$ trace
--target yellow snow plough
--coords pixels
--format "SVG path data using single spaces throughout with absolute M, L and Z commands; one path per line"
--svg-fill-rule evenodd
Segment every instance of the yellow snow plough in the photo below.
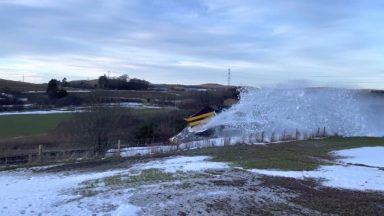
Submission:
M 195 114 L 185 119 L 191 128 L 202 124 L 208 122 L 212 117 L 216 115 L 216 111 L 213 107 L 209 106 L 207 106 Z

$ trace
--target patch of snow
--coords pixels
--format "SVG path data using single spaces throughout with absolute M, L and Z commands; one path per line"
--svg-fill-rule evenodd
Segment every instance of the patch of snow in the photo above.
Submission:
M 132 205 L 126 204 L 124 205 L 120 205 L 115 212 L 115 215 L 120 216 L 131 216 L 138 215 L 138 214 L 141 209 L 138 207 Z
M 295 178 L 301 179 L 310 178 L 323 179 L 325 180 L 321 183 L 326 186 L 341 188 L 356 190 L 375 190 L 384 191 L 384 170 L 377 168 L 367 167 L 355 165 L 335 165 L 331 166 L 322 166 L 318 169 L 313 171 L 284 171 L 274 170 L 252 169 L 250 170 L 253 172 L 265 175 Z M 349 157 L 345 159 L 341 159 L 341 162 L 348 163 L 361 164 L 371 166 L 383 166 L 383 157 L 384 147 L 365 147 L 361 148 L 357 148 L 332 152 L 343 157 Z
M 119 103 L 110 103 L 102 104 L 108 106 L 113 106 L 129 108 L 151 108 L 155 109 L 160 108 L 162 107 L 155 106 L 145 105 L 144 103 L 138 102 L 123 102 Z
M 250 171 L 257 173 L 265 175 L 284 177 L 294 178 L 301 179 L 311 178 L 322 179 L 326 179 L 321 183 L 326 186 L 356 190 L 377 190 L 384 191 L 384 171 L 373 168 L 362 167 L 356 166 L 338 166 L 323 166 L 317 170 L 311 171 L 283 171 L 271 170 L 253 169 Z
M 75 187 L 80 183 L 84 181 L 116 175 L 122 171 L 110 171 L 95 173 L 72 174 L 68 175 L 63 173 L 55 174 L 37 174 L 30 171 L 12 171 L 8 172 L 0 172 L 0 191 L 2 191 L 1 195 L 0 210 L 0 215 L 18 215 L 22 214 L 31 215 L 91 215 L 94 213 L 92 205 L 98 200 L 91 199 L 84 203 L 84 202 L 71 201 L 79 197 L 66 193 L 67 192 Z M 131 208 L 133 213 L 137 211 L 137 207 L 126 204 L 122 207 L 126 213 L 127 208 Z M 117 207 L 116 211 L 121 211 L 123 210 Z
M 341 161 L 346 163 L 359 164 L 364 164 L 370 166 L 380 167 L 384 167 L 384 147 L 376 146 L 378 147 L 366 147 L 350 149 L 342 150 L 334 152 L 336 154 L 347 158 L 343 158 Z
M 218 169 L 229 168 L 228 164 L 216 162 L 207 161 L 211 157 L 203 156 L 186 157 L 178 156 L 137 164 L 132 167 L 126 169 L 112 170 L 100 172 L 82 173 L 71 172 L 43 173 L 36 173 L 33 171 L 49 168 L 49 166 L 34 168 L 0 172 L 0 189 L 1 193 L 0 210 L 0 215 L 94 215 L 136 215 L 140 213 L 141 208 L 130 203 L 130 197 L 135 194 L 136 188 L 130 188 L 120 189 L 116 191 L 104 189 L 103 184 L 92 185 L 93 189 L 101 192 L 97 194 L 89 196 L 75 193 L 85 186 L 80 184 L 90 180 L 95 180 L 118 175 L 137 175 L 137 171 L 141 171 L 146 169 L 155 168 L 174 173 L 178 171 L 192 171 L 196 172 L 208 169 Z
M 26 115 L 33 114 L 37 115 L 52 114 L 63 113 L 67 113 L 80 112 L 77 110 L 70 111 L 68 110 L 51 110 L 47 111 L 30 111 L 12 112 L 0 112 L 0 116 L 11 115 Z
M 196 172 L 211 169 L 222 169 L 229 168 L 229 164 L 221 162 L 217 162 L 207 161 L 211 158 L 207 156 L 193 156 L 189 157 L 185 156 L 180 156 L 178 157 L 172 157 L 161 160 L 153 161 L 143 164 L 137 164 L 132 168 L 141 170 L 150 169 L 159 169 L 171 173 L 176 173 L 177 171 L 181 171 L 185 172 L 192 171 Z

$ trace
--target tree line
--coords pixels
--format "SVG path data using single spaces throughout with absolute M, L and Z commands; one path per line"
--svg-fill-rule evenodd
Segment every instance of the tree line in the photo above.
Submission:
M 129 79 L 129 82 L 126 77 L 122 78 L 115 78 L 111 79 L 109 78 L 105 75 L 99 77 L 98 82 L 98 87 L 102 89 L 107 89 L 126 90 L 146 90 L 150 87 L 150 83 L 147 81 L 139 79 L 133 78 L 135 79 Z

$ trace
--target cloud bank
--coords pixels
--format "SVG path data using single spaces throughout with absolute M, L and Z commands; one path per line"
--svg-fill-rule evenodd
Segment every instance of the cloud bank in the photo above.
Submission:
M 108 0 L 0 0 L 0 78 L 21 79 L 23 73 L 27 81 L 45 82 L 51 78 L 85 79 L 97 77 L 110 71 L 112 75 L 124 74 L 149 80 L 156 83 L 185 83 L 189 84 L 211 82 L 226 83 L 226 68 L 232 68 L 234 84 L 255 85 L 262 85 L 280 82 L 286 80 L 312 80 L 316 83 L 337 83 L 367 88 L 384 88 L 383 38 L 384 34 L 384 5 L 383 1 L 344 0 L 336 1 L 326 0 L 322 1 L 246 0 L 235 1 L 225 0 L 163 0 Z

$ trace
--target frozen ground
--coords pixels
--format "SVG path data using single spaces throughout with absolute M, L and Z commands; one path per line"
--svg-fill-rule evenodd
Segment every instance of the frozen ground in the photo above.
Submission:
M 211 161 L 210 156 L 199 156 L 176 156 L 150 160 L 146 159 L 138 161 L 133 159 L 125 159 L 127 163 L 104 165 L 100 167 L 92 166 L 83 168 L 61 165 L 0 172 L 0 189 L 1 193 L 0 208 L 0 215 L 263 215 L 267 214 L 284 215 L 321 215 L 325 212 L 330 213 L 340 212 L 340 208 L 347 211 L 369 214 L 377 214 L 384 213 L 384 209 L 382 205 L 384 198 L 383 194 L 343 190 L 334 190 L 330 188 L 323 188 L 306 177 L 324 177 L 339 176 L 328 182 L 347 184 L 346 180 L 354 181 L 369 176 L 369 172 L 379 172 L 377 168 L 347 165 L 347 171 L 355 174 L 354 178 L 345 175 L 344 170 L 312 171 L 319 174 L 315 176 L 309 172 L 279 172 L 287 176 L 297 177 L 302 179 L 290 179 L 264 176 L 258 173 L 273 171 L 253 170 L 257 173 L 244 169 L 235 167 L 228 163 Z M 373 185 L 378 188 L 383 187 L 379 183 L 380 179 L 374 184 L 372 179 L 366 179 L 368 185 Z M 359 157 L 355 150 L 347 150 L 344 155 Z M 309 202 L 307 196 L 318 199 Z M 325 184 L 338 187 L 339 185 Z M 323 209 L 322 206 L 331 207 Z
M 32 110 L 18 111 L 0 112 L 0 115 L 27 115 L 31 114 L 42 115 L 47 114 L 66 113 L 83 112 L 88 110 L 92 107 L 84 106 L 78 106 L 76 107 L 65 107 L 60 109 L 42 110 Z M 110 103 L 102 104 L 102 106 L 109 107 L 121 107 L 128 108 L 139 109 L 152 108 L 150 109 L 161 108 L 157 106 L 152 106 L 146 105 L 142 103 L 130 102 L 123 102 L 121 103 Z
M 332 152 L 335 154 L 343 158 L 339 160 L 339 165 L 321 166 L 318 170 L 310 171 L 285 171 L 271 170 L 253 169 L 252 171 L 259 174 L 275 176 L 296 178 L 303 179 L 314 178 L 323 180 L 323 184 L 326 186 L 350 189 L 359 190 L 375 190 L 384 191 L 384 162 L 383 158 L 384 152 L 384 147 L 364 147 L 362 148 L 358 148 L 338 151 Z
M 107 176 L 116 175 L 120 171 L 110 171 L 98 173 L 86 173 L 82 174 L 68 173 L 46 174 L 36 174 L 29 170 L 24 170 L 13 172 L 2 172 L 0 178 L 1 197 L 0 208 L 0 215 L 83 215 L 89 215 L 93 213 L 93 208 L 99 208 L 109 204 L 102 199 L 94 199 L 86 198 L 82 199 L 80 195 L 70 193 L 70 190 L 77 187 L 80 183 L 88 180 L 102 178 Z M 137 211 L 137 207 L 132 206 L 127 203 L 118 209 L 113 209 L 117 212 L 123 209 L 128 209 L 133 212 Z
M 206 161 L 210 158 L 203 156 L 197 157 L 176 157 L 153 161 L 146 163 L 140 163 L 126 169 L 113 170 L 100 172 L 88 173 L 69 172 L 55 173 L 36 173 L 30 169 L 25 169 L 14 171 L 5 171 L 0 173 L 0 188 L 1 194 L 0 211 L 0 215 L 82 215 L 103 214 L 108 213 L 114 215 L 135 215 L 140 211 L 140 207 L 130 204 L 130 197 L 139 190 L 147 190 L 138 188 L 134 183 L 145 182 L 145 178 L 151 175 L 145 175 L 142 180 L 140 174 L 145 170 L 154 170 L 156 175 L 163 176 L 163 172 L 155 170 L 164 170 L 164 172 L 180 173 L 189 172 L 199 173 L 209 169 L 221 169 L 228 168 L 228 164 Z M 173 175 L 165 175 L 169 178 L 165 180 L 171 180 Z M 152 176 L 154 183 L 158 176 Z M 132 177 L 136 178 L 137 182 L 131 180 Z
M 78 111 L 61 110 L 51 110 L 47 111 L 31 111 L 11 112 L 0 112 L 1 117 L 2 116 L 15 115 L 31 115 L 29 114 L 40 115 L 52 114 L 63 113 L 71 113 L 76 112 Z
M 368 166 L 379 167 L 384 168 L 384 147 L 364 147 L 360 148 L 355 148 L 353 149 L 341 150 L 334 153 L 343 157 L 344 157 L 341 161 L 346 163 L 357 164 L 363 164 Z
M 222 169 L 229 168 L 229 165 L 227 163 L 217 162 L 206 162 L 211 158 L 206 156 L 199 156 L 189 157 L 181 156 L 179 157 L 175 157 L 165 160 L 161 161 L 157 160 L 158 161 L 153 161 L 143 164 L 138 164 L 133 167 L 133 169 L 159 169 L 165 172 L 170 173 L 175 173 L 179 171 L 188 172 L 194 172 L 211 169 Z

